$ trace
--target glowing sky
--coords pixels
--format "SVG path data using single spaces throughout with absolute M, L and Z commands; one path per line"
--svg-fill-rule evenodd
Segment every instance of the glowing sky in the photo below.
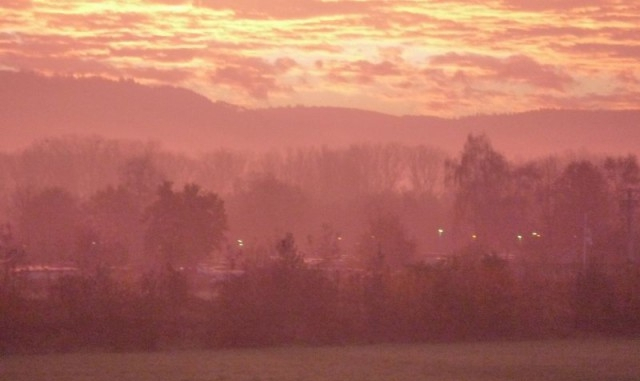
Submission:
M 638 108 L 640 104 L 640 0 L 459 0 L 443 1 L 407 0 L 137 0 L 127 1 L 90 0 L 0 0 L 0 69 L 33 70 L 49 74 L 96 75 L 187 87 L 211 98 L 250 107 L 305 105 L 355 107 L 396 114 L 427 114 L 444 116 L 512 112 L 542 108 Z

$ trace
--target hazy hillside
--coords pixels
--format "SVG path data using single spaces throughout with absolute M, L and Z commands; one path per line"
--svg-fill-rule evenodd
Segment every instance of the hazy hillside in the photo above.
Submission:
M 63 134 L 98 134 L 107 137 L 161 141 L 165 146 L 181 149 L 207 149 L 212 142 L 200 142 L 229 120 L 235 120 L 235 107 L 222 103 L 214 103 L 202 96 L 186 89 L 171 87 L 148 87 L 129 81 L 111 81 L 99 78 L 44 77 L 28 73 L 18 73 L 0 72 L 0 120 L 3 138 L 0 144 L 0 149 L 9 149 L 27 144 L 36 139 Z
M 225 103 L 213 102 L 198 94 L 182 88 L 145 86 L 129 81 L 113 81 L 97 78 L 45 77 L 30 73 L 0 72 L 0 150 L 17 150 L 35 140 L 62 134 L 79 134 L 100 135 L 110 138 L 137 139 L 159 141 L 166 148 L 198 152 L 224 147 L 242 149 L 268 149 L 281 147 L 318 145 L 341 146 L 357 143 L 395 142 L 436 146 L 450 152 L 458 152 L 469 132 L 486 132 L 497 149 L 512 157 L 520 157 L 586 149 L 593 152 L 640 153 L 640 110 L 622 111 L 544 111 L 488 116 L 476 116 L 450 120 L 426 116 L 395 116 L 361 110 L 320 107 L 300 107 L 248 110 Z

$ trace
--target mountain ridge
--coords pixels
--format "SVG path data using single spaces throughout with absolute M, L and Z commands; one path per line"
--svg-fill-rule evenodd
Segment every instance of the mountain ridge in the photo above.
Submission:
M 105 138 L 156 141 L 168 149 L 194 153 L 220 149 L 263 150 L 318 146 L 335 147 L 369 143 L 373 144 L 394 143 L 432 146 L 450 153 L 459 152 L 468 133 L 486 133 L 499 151 L 509 156 L 524 157 L 585 150 L 595 153 L 626 154 L 640 152 L 640 110 L 540 110 L 492 115 L 476 115 L 450 119 L 425 115 L 410 115 L 398 116 L 372 111 L 337 107 L 301 106 L 249 109 L 223 102 L 215 102 L 193 91 L 180 87 L 143 85 L 130 80 L 116 81 L 98 77 L 51 77 L 29 72 L 6 72 L 0 72 L 0 151 L 20 149 L 35 141 L 58 135 L 99 135 Z

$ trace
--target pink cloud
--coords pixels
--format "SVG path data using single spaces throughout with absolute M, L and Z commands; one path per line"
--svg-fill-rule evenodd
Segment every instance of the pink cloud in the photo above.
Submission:
M 388 3 L 387 9 L 381 6 L 376 8 L 369 9 L 361 22 L 365 24 L 381 30 L 387 30 L 392 29 L 410 34 L 415 33 L 418 35 L 431 34 L 438 34 L 439 32 L 448 33 L 472 32 L 477 31 L 477 26 L 472 24 L 452 20 L 444 18 L 440 18 L 425 14 L 406 11 L 399 11 Z
M 619 72 L 616 77 L 620 82 L 628 84 L 634 84 L 638 85 L 640 84 L 640 80 L 632 70 L 624 70 L 620 72 Z
M 138 66 L 116 67 L 103 60 L 96 58 L 88 59 L 90 58 L 78 59 L 77 57 L 53 56 L 27 57 L 13 53 L 0 54 L 0 62 L 4 63 L 10 66 L 23 71 L 33 71 L 52 74 L 79 75 L 95 75 L 104 76 L 112 78 L 135 78 L 142 81 L 146 81 L 170 83 L 174 84 L 179 83 L 193 76 L 193 73 L 184 69 L 166 69 L 156 68 L 152 66 Z
M 197 0 L 196 1 L 186 0 L 153 0 L 149 2 L 151 2 L 160 4 L 175 5 L 190 4 L 195 2 L 196 4 L 197 2 Z
M 140 13 L 107 11 L 98 14 L 94 13 L 90 14 L 77 14 L 55 13 L 46 15 L 48 26 L 52 28 L 66 28 L 73 27 L 80 30 L 94 30 L 111 29 L 115 30 L 128 29 L 132 30 L 154 21 L 151 15 Z
M 629 23 L 629 25 L 640 25 L 640 5 L 638 2 L 628 1 L 617 4 L 617 10 L 615 7 L 613 12 L 601 11 L 593 14 L 591 17 L 599 22 L 622 22 Z M 634 31 L 634 28 L 630 28 L 626 30 Z M 635 32 L 637 37 L 637 26 Z
M 116 77 L 129 76 L 142 81 L 190 85 L 211 98 L 255 105 L 275 94 L 275 104 L 314 102 L 342 104 L 352 98 L 356 104 L 389 110 L 417 110 L 419 104 L 452 104 L 451 109 L 463 115 L 479 108 L 495 109 L 527 103 L 538 109 L 536 95 L 550 93 L 558 103 L 568 98 L 590 102 L 599 98 L 583 96 L 584 89 L 603 95 L 602 102 L 614 103 L 608 93 L 628 94 L 638 89 L 638 75 L 640 2 L 620 0 L 455 0 L 429 1 L 407 0 L 143 0 L 121 7 L 105 5 L 97 8 L 83 6 L 97 0 L 48 2 L 24 0 L 0 0 L 0 68 L 29 69 L 45 72 Z M 443 49 L 458 52 L 436 56 Z M 164 5 L 191 5 L 177 9 Z M 281 19 L 296 19 L 292 22 L 277 22 Z
M 117 75 L 117 71 L 108 64 L 98 59 L 79 59 L 76 57 L 55 57 L 41 56 L 37 57 L 27 56 L 10 52 L 0 53 L 0 62 L 20 70 L 29 71 L 39 71 L 45 73 L 76 74 L 87 74 L 112 76 Z
M 250 57 L 235 57 L 217 68 L 210 77 L 211 81 L 215 84 L 239 88 L 255 99 L 267 99 L 272 92 L 292 91 L 289 87 L 283 86 L 278 83 L 278 76 L 284 74 L 293 68 L 297 66 L 296 62 L 289 58 L 280 58 L 271 63 L 263 59 Z
M 21 33 L 14 33 L 8 45 L 0 46 L 8 51 L 20 52 L 20 55 L 32 57 L 45 57 L 54 55 L 57 56 L 68 53 L 81 51 L 87 49 L 96 49 L 102 46 L 100 43 L 95 43 L 84 40 L 75 39 L 69 36 L 49 35 L 37 35 Z M 3 53 L 0 50 L 0 55 Z
M 346 0 L 326 2 L 319 0 L 273 0 L 269 1 L 261 0 L 196 0 L 192 3 L 201 6 L 216 9 L 228 9 L 236 12 L 239 16 L 249 18 L 306 18 L 327 15 L 340 15 L 358 13 L 366 14 L 367 11 L 376 6 L 385 3 L 382 1 L 358 1 Z
M 640 91 L 622 91 L 617 93 L 607 94 L 602 94 L 592 93 L 581 95 L 573 95 L 559 96 L 551 94 L 542 94 L 531 100 L 545 108 L 585 109 L 637 109 L 637 105 L 640 104 Z
M 443 69 L 439 68 L 430 68 L 425 69 L 421 71 L 422 76 L 430 83 L 442 88 L 449 87 L 460 84 L 465 85 L 469 85 L 469 81 L 468 78 L 464 72 L 460 70 L 456 70 L 454 74 L 450 75 L 446 73 Z
M 329 70 L 328 78 L 333 81 L 344 83 L 352 83 L 365 84 L 375 82 L 378 77 L 397 76 L 401 75 L 402 71 L 398 65 L 388 61 L 384 61 L 377 63 L 364 60 L 360 60 L 356 61 L 335 65 Z
M 637 60 L 640 60 L 640 44 L 618 43 L 613 42 L 609 43 L 575 43 L 567 47 L 558 46 L 556 49 L 579 54 L 596 55 L 600 55 L 602 54 L 610 57 L 623 58 L 629 58 Z
M 531 26 L 515 25 L 504 29 L 503 31 L 497 32 L 491 35 L 491 38 L 495 41 L 516 40 L 531 39 L 548 38 L 579 39 L 592 36 L 594 32 L 592 29 L 578 27 L 574 26 L 558 25 L 545 25 Z
M 612 0 L 503 0 L 504 4 L 509 7 L 514 8 L 533 11 L 556 10 L 569 10 L 578 8 L 593 7 L 597 7 L 614 3 Z
M 431 64 L 437 66 L 453 66 L 464 68 L 479 69 L 485 73 L 479 77 L 499 81 L 513 81 L 525 83 L 536 87 L 560 90 L 573 83 L 573 78 L 554 66 L 545 64 L 541 64 L 529 57 L 524 55 L 514 55 L 504 58 L 499 58 L 488 56 L 472 54 L 464 54 L 450 53 L 444 55 L 438 56 L 431 59 Z
M 138 78 L 144 80 L 149 80 L 154 82 L 165 83 L 178 84 L 194 76 L 191 71 L 183 69 L 161 69 L 153 67 L 131 67 L 129 68 L 121 69 L 122 76 L 129 78 Z
M 148 61 L 163 62 L 183 62 L 188 61 L 197 56 L 200 51 L 199 49 L 187 48 L 173 48 L 152 47 L 148 48 L 113 48 L 109 49 L 111 56 L 140 58 Z
M 29 8 L 33 5 L 31 0 L 0 0 L 0 8 L 17 9 L 24 9 Z

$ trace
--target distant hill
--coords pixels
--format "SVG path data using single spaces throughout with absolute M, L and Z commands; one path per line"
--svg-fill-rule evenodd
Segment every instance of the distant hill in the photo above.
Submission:
M 45 77 L 31 73 L 0 72 L 0 125 L 3 137 L 0 143 L 0 149 L 9 149 L 26 145 L 36 139 L 65 134 L 79 134 L 100 135 L 111 138 L 153 140 L 162 141 L 167 147 L 190 149 L 191 145 L 206 137 L 216 127 L 236 119 L 237 108 L 228 104 L 212 102 L 206 98 L 189 90 L 172 87 L 155 87 L 145 86 L 129 81 L 114 81 L 98 78 Z M 198 148 L 207 148 L 205 144 Z
M 9 151 L 21 148 L 36 140 L 59 135 L 99 135 L 109 138 L 159 141 L 165 148 L 189 152 L 201 152 L 220 148 L 258 150 L 304 146 L 344 146 L 352 144 L 393 142 L 430 145 L 452 153 L 459 152 L 468 133 L 486 133 L 497 149 L 511 157 L 526 157 L 585 150 L 595 153 L 640 154 L 640 110 L 606 111 L 543 110 L 512 114 L 475 116 L 456 119 L 448 119 L 426 116 L 396 116 L 354 109 L 323 107 L 291 107 L 250 110 L 222 102 L 214 102 L 194 92 L 182 88 L 145 86 L 131 81 L 114 81 L 98 78 L 47 77 L 31 73 L 5 72 L 0 72 L 0 150 Z

